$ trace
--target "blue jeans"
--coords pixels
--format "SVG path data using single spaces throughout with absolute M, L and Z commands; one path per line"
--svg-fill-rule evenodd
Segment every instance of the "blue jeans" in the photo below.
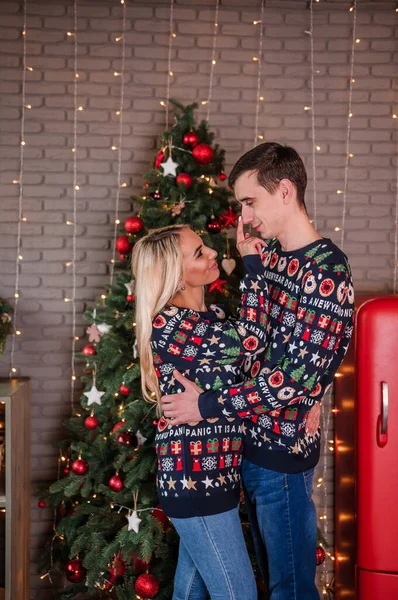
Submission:
M 319 594 L 315 585 L 317 533 L 316 510 L 312 498 L 312 484 L 314 469 L 295 474 L 285 474 L 269 470 L 243 460 L 242 475 L 250 526 L 254 541 L 260 572 L 269 590 L 271 600 L 319 600 Z
M 210 596 L 212 600 L 257 600 L 257 594 L 254 576 L 250 560 L 247 551 L 237 508 L 226 512 L 214 515 L 181 519 L 173 518 L 171 519 L 180 537 L 180 547 L 174 587 L 173 600 L 205 600 Z

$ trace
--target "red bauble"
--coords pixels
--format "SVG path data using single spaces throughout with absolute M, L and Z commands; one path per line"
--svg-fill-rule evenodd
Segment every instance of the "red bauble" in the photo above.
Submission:
M 146 599 L 151 599 L 155 597 L 159 590 L 159 583 L 157 579 L 154 575 L 147 573 L 138 576 L 135 583 L 135 590 L 138 595 Z
M 124 486 L 122 478 L 117 474 L 115 474 L 115 475 L 111 477 L 108 484 L 111 490 L 115 492 L 119 492 L 123 490 Z
M 129 239 L 126 235 L 122 235 L 117 238 L 116 243 L 116 249 L 120 254 L 124 255 L 129 253 L 131 249 L 131 245 Z
M 192 176 L 187 173 L 179 173 L 176 178 L 176 182 L 177 184 L 181 184 L 188 188 L 192 186 L 193 180 Z
M 217 280 L 210 284 L 209 289 L 210 292 L 217 291 L 221 293 L 222 293 L 223 290 L 222 287 L 226 282 L 226 280 L 222 280 L 218 278 Z
M 114 425 L 112 429 L 112 433 L 116 433 L 121 427 L 126 427 L 126 422 L 124 421 L 120 421 Z
M 136 448 L 138 445 L 138 441 L 137 436 L 133 433 L 135 432 L 127 431 L 126 432 L 122 432 L 117 438 L 118 444 L 122 444 Z
M 207 230 L 212 234 L 216 234 L 220 232 L 222 227 L 222 224 L 219 218 L 213 217 L 212 217 L 208 220 L 207 225 Z
M 188 146 L 195 147 L 198 143 L 199 139 L 198 135 L 195 132 L 191 131 L 184 135 L 183 139 L 183 143 Z
M 42 509 L 46 507 L 47 506 L 45 500 L 40 500 L 38 503 L 38 507 Z
M 128 396 L 130 394 L 131 390 L 130 388 L 123 384 L 119 387 L 119 390 L 120 394 L 124 396 Z
M 83 347 L 82 352 L 85 356 L 91 356 L 96 354 L 96 350 L 94 346 L 90 344 Z
M 159 168 L 161 164 L 164 160 L 165 159 L 165 155 L 163 151 L 161 149 L 157 155 L 157 156 L 155 160 L 155 168 Z
M 225 181 L 227 179 L 227 175 L 223 172 L 221 172 L 218 176 L 219 181 Z
M 158 423 L 158 420 L 156 419 L 155 418 L 152 422 L 152 426 L 155 427 L 157 427 Z
M 163 531 L 166 532 L 170 525 L 170 522 L 168 518 L 161 508 L 160 504 L 158 504 L 152 512 L 152 516 L 153 516 L 159 521 L 162 526 Z
M 135 297 L 133 294 L 130 294 L 126 296 L 126 300 L 129 302 L 130 302 L 134 301 Z
M 63 470 L 64 474 L 68 474 L 70 471 L 68 467 L 65 467 Z
M 80 458 L 79 458 L 72 463 L 72 471 L 77 475 L 83 475 L 87 472 L 89 464 L 84 459 Z
M 117 554 L 119 555 L 116 555 L 109 570 L 110 576 L 110 581 L 112 582 L 119 577 L 123 576 L 126 570 L 126 566 L 121 556 L 121 554 Z
M 232 209 L 232 207 L 229 207 L 228 211 L 225 212 L 221 217 L 224 227 L 229 227 L 231 224 L 233 227 L 237 227 L 237 222 L 239 218 L 239 215 L 235 214 Z
M 93 415 L 90 415 L 85 419 L 84 424 L 87 429 L 92 430 L 96 428 L 98 426 L 99 422 L 98 418 Z
M 162 196 L 160 192 L 158 191 L 157 191 L 150 195 L 154 198 L 154 199 L 159 200 L 163 197 Z
M 136 575 L 145 572 L 149 567 L 149 563 L 139 558 L 138 558 L 136 553 L 133 554 L 134 568 L 134 572 Z
M 125 257 L 126 258 L 124 254 L 119 254 L 119 259 L 120 261 L 124 261 Z
M 144 223 L 140 217 L 136 216 L 132 216 L 128 218 L 127 218 L 124 224 L 124 227 L 127 233 L 134 234 L 140 233 L 144 228 Z
M 203 165 L 208 165 L 213 159 L 213 155 L 214 153 L 211 147 L 207 144 L 200 144 L 192 150 L 192 155 L 198 164 Z
M 326 553 L 323 547 L 319 546 L 317 546 L 316 553 L 316 565 L 318 566 L 322 564 L 325 561 L 326 557 Z
M 87 571 L 83 566 L 80 559 L 76 558 L 68 562 L 65 568 L 65 575 L 68 580 L 73 583 L 78 583 L 82 582 L 86 575 Z

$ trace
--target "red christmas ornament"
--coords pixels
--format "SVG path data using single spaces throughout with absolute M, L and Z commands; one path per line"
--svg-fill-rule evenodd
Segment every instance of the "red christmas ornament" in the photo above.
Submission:
M 82 352 L 85 356 L 91 356 L 96 354 L 96 350 L 94 346 L 90 344 L 83 347 Z
M 122 577 L 124 574 L 126 570 L 126 566 L 121 556 L 121 554 L 117 554 L 119 555 L 116 555 L 109 570 L 110 576 L 110 581 L 113 583 L 118 577 Z
M 108 484 L 111 490 L 115 492 L 119 492 L 123 490 L 124 486 L 122 478 L 117 474 L 115 474 L 115 475 L 111 477 Z
M 159 200 L 163 197 L 162 196 L 160 192 L 158 191 L 157 191 L 152 194 L 151 194 L 154 199 Z
M 225 181 L 227 179 L 227 175 L 223 172 L 222 172 L 218 175 L 218 179 L 221 181 Z
M 224 227 L 229 227 L 231 224 L 233 227 L 237 227 L 237 222 L 239 218 L 239 215 L 235 214 L 232 209 L 232 207 L 229 207 L 228 211 L 225 212 L 221 217 Z
M 69 474 L 70 471 L 68 467 L 65 467 L 63 470 L 64 474 Z
M 119 259 L 120 261 L 124 261 L 125 257 L 126 258 L 124 254 L 119 254 Z
M 124 396 L 128 396 L 130 394 L 131 390 L 130 388 L 123 384 L 119 387 L 119 392 Z
M 153 516 L 159 521 L 162 526 L 163 531 L 166 532 L 170 525 L 170 522 L 168 518 L 161 508 L 159 503 L 153 510 L 152 512 L 152 516 Z
M 149 563 L 139 558 L 138 558 L 136 553 L 133 554 L 134 568 L 134 572 L 136 575 L 145 572 L 149 567 Z
M 122 235 L 117 238 L 116 243 L 116 249 L 119 253 L 124 255 L 129 253 L 131 249 L 131 245 L 129 240 L 127 236 L 126 235 Z
M 38 503 L 38 507 L 42 509 L 46 507 L 46 503 L 45 500 L 40 500 Z
M 126 432 L 122 432 L 117 438 L 118 443 L 136 448 L 138 445 L 138 441 L 137 436 L 133 433 L 135 432 L 127 431 Z
M 77 475 L 83 475 L 87 472 L 89 464 L 84 459 L 80 458 L 79 458 L 72 463 L 72 471 Z
M 155 427 L 157 427 L 158 423 L 158 420 L 154 419 L 152 422 L 152 426 Z
M 161 149 L 157 155 L 156 159 L 155 160 L 155 168 L 159 168 L 162 162 L 164 162 L 165 156 L 164 152 Z
M 146 181 L 143 185 L 143 186 L 145 189 L 149 187 L 149 183 L 147 182 Z
M 140 233 L 144 228 L 144 223 L 140 217 L 136 216 L 132 216 L 128 218 L 127 218 L 124 224 L 124 227 L 127 233 L 134 234 Z
M 91 415 L 87 417 L 84 422 L 85 427 L 90 430 L 96 429 L 97 425 L 98 427 L 99 422 L 98 418 L 93 415 Z
M 188 146 L 193 147 L 197 145 L 199 141 L 199 137 L 198 136 L 195 132 L 191 131 L 184 135 L 183 139 L 183 143 Z
M 192 154 L 196 162 L 201 165 L 205 165 L 209 164 L 212 160 L 214 154 L 212 148 L 207 144 L 199 144 L 193 149 Z
M 207 230 L 212 234 L 216 234 L 220 232 L 222 227 L 222 224 L 219 218 L 213 217 L 212 217 L 208 220 L 207 225 Z
M 193 180 L 192 176 L 187 173 L 179 173 L 176 178 L 176 182 L 177 184 L 181 184 L 188 188 L 192 186 Z
M 135 590 L 138 595 L 146 599 L 151 599 L 155 597 L 159 590 L 159 583 L 157 579 L 154 575 L 147 573 L 138 576 L 135 583 Z
M 316 565 L 318 566 L 322 564 L 325 561 L 326 557 L 326 553 L 323 547 L 319 546 L 317 546 L 316 553 Z
M 222 280 L 218 278 L 217 280 L 210 284 L 209 289 L 210 292 L 217 291 L 221 293 L 222 293 L 223 290 L 222 287 L 226 282 L 226 280 Z
M 116 434 L 121 427 L 126 427 L 126 422 L 124 421 L 120 421 L 114 425 L 112 429 L 112 433 Z
M 73 583 L 80 583 L 85 578 L 87 571 L 83 566 L 80 559 L 76 558 L 68 562 L 65 568 L 65 575 L 68 580 Z
M 126 300 L 129 302 L 130 302 L 134 301 L 134 297 L 135 298 L 133 294 L 130 294 L 126 296 Z

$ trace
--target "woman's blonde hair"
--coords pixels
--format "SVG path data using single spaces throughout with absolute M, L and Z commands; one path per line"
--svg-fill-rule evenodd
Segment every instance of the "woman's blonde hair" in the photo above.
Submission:
M 132 255 L 132 271 L 135 279 L 136 337 L 140 359 L 142 392 L 146 401 L 159 403 L 161 396 L 153 360 L 153 353 L 151 347 L 152 323 L 154 318 L 174 296 L 178 292 L 183 272 L 183 257 L 180 242 L 180 234 L 183 229 L 188 229 L 189 225 L 173 225 L 152 230 L 135 244 Z

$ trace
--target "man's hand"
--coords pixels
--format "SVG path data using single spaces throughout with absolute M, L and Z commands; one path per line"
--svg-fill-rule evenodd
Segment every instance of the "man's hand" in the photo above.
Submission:
M 266 246 L 265 241 L 259 238 L 250 236 L 248 233 L 244 235 L 243 222 L 242 217 L 240 217 L 238 222 L 237 233 L 236 245 L 241 256 L 253 255 L 257 254 L 261 254 L 262 247 Z
M 315 435 L 319 427 L 320 421 L 320 417 L 321 407 L 319 402 L 317 401 L 311 409 L 307 419 L 306 428 L 306 433 L 309 435 Z
M 188 423 L 201 421 L 202 417 L 199 411 L 198 404 L 198 399 L 203 390 L 176 370 L 174 370 L 173 375 L 177 381 L 181 383 L 186 390 L 181 393 L 162 396 L 161 400 L 161 404 L 164 416 L 173 426 Z

